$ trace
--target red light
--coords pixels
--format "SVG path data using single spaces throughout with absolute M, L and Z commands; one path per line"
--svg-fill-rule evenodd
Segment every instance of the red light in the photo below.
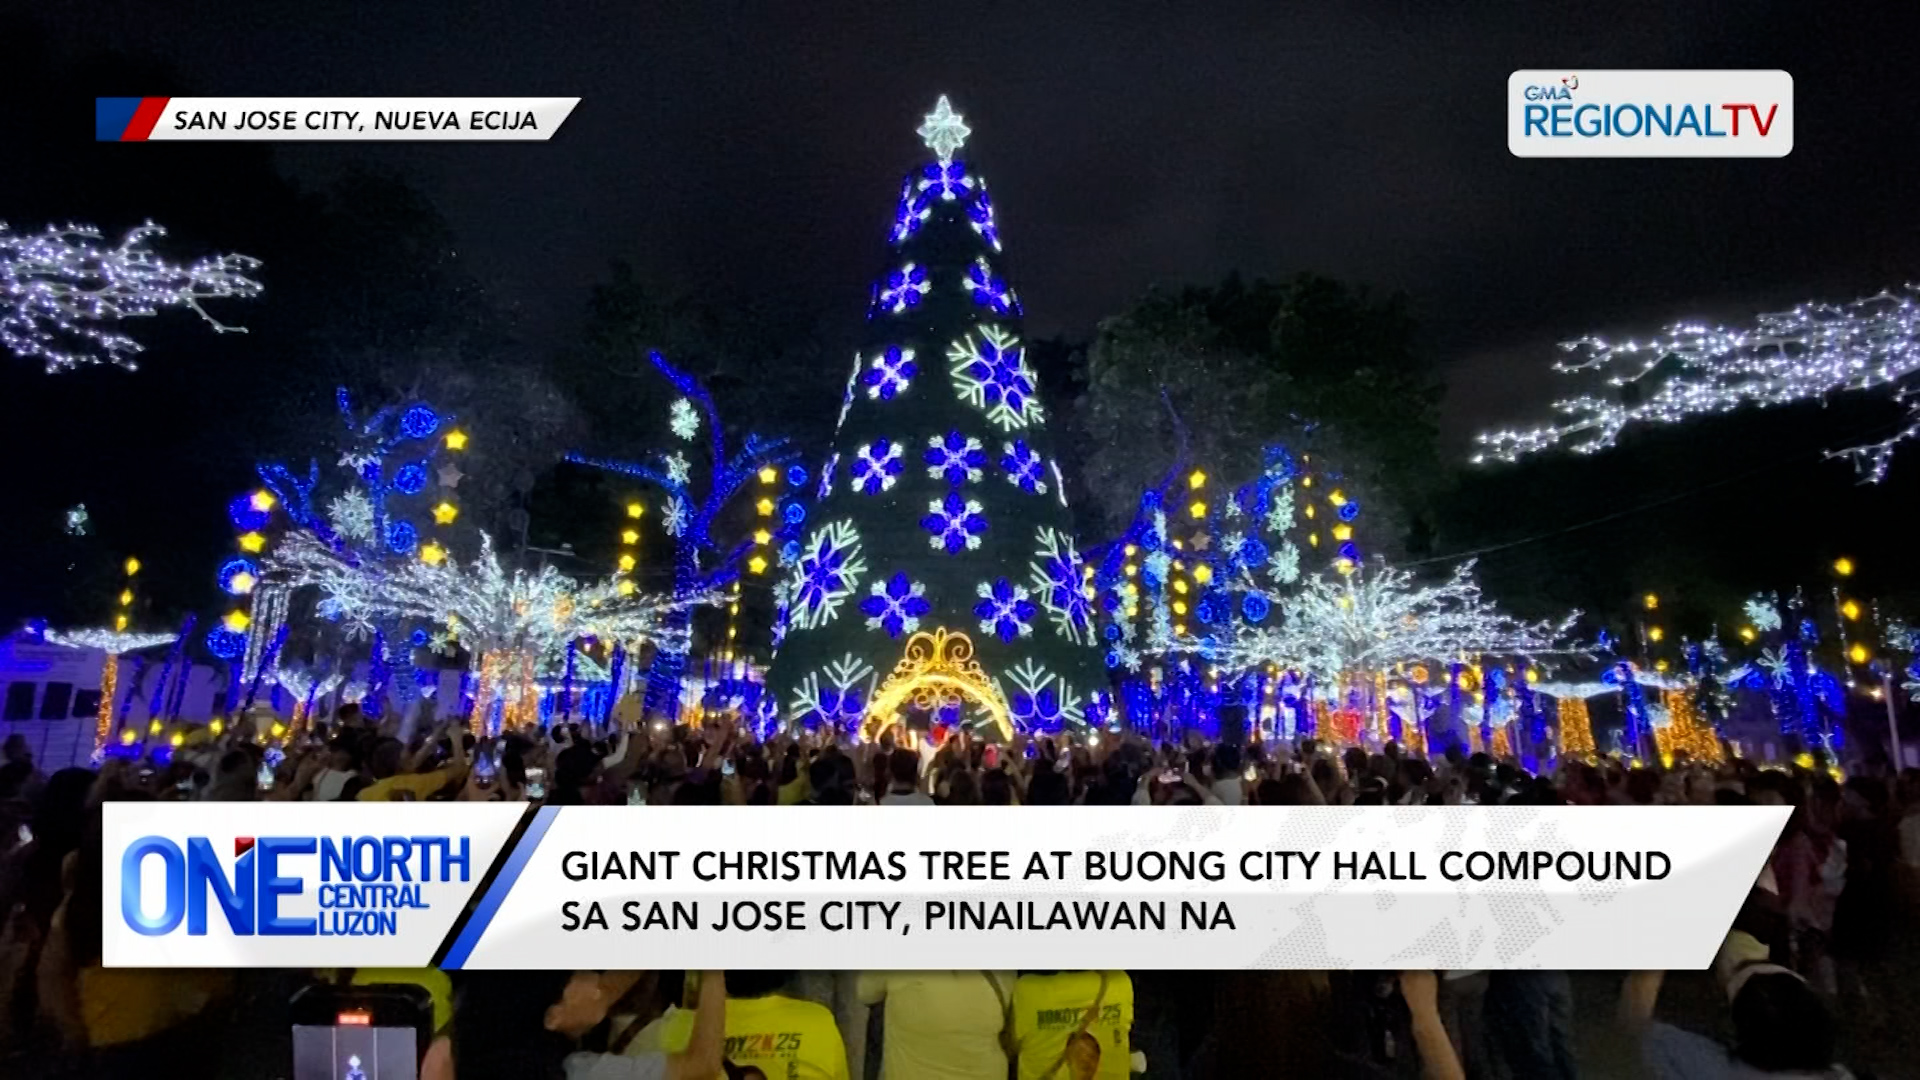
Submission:
M 337 1018 L 337 1024 L 343 1026 L 369 1026 L 371 1022 L 371 1014 L 365 1011 L 341 1012 Z

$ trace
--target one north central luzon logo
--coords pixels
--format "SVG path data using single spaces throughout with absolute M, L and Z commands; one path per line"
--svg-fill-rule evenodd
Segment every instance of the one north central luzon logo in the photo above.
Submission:
M 472 844 L 466 836 L 242 837 L 231 840 L 232 855 L 224 857 L 207 837 L 187 837 L 184 847 L 169 837 L 149 835 L 130 843 L 121 859 L 121 915 L 130 928 L 143 936 L 164 936 L 185 925 L 188 936 L 207 935 L 210 911 L 217 910 L 236 936 L 394 936 L 404 913 L 428 910 L 422 886 L 435 882 L 470 881 Z M 317 854 L 318 879 L 308 902 L 308 877 L 295 871 L 310 869 Z M 146 887 L 150 874 L 164 879 L 158 890 Z
M 1602 100 L 1591 90 L 1582 92 L 1578 74 L 1571 74 L 1554 83 L 1524 85 L 1523 136 L 1560 139 L 1595 138 L 1767 138 L 1779 110 L 1779 102 Z

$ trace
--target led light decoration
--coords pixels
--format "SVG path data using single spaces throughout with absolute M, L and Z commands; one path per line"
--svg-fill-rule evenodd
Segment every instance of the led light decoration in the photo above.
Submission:
M 1038 610 L 1024 587 L 1014 584 L 1004 577 L 994 582 L 981 582 L 975 592 L 981 598 L 972 611 L 980 620 L 981 632 L 1009 642 L 1032 634 L 1032 622 Z
M 890 579 L 873 582 L 869 590 L 870 595 L 860 604 L 860 610 L 868 616 L 867 628 L 884 630 L 891 639 L 914 633 L 919 629 L 921 619 L 931 611 L 931 605 L 925 598 L 926 586 L 922 583 L 911 581 L 905 572 L 896 572 Z
M 998 315 L 1018 315 L 1021 311 L 1019 300 L 1004 278 L 995 275 L 984 257 L 978 257 L 968 271 L 966 284 L 975 303 L 987 308 Z
M 891 490 L 902 470 L 903 447 L 899 443 L 884 439 L 879 439 L 858 449 L 851 471 L 852 484 L 855 490 L 863 494 L 871 495 Z
M 943 480 L 956 487 L 968 482 L 977 482 L 982 478 L 986 455 L 980 440 L 954 431 L 944 435 L 935 435 L 929 438 L 929 447 L 923 457 L 929 477 Z
M 1042 526 L 1037 530 L 1035 559 L 1030 565 L 1030 583 L 1056 632 L 1077 644 L 1090 644 L 1092 640 L 1093 608 L 1091 596 L 1092 587 L 1085 582 L 1090 568 L 1085 564 L 1069 536 L 1050 527 Z
M 166 308 L 185 308 L 195 313 L 218 333 L 245 332 L 244 328 L 222 324 L 203 308 L 203 300 L 257 297 L 263 287 L 249 275 L 261 265 L 255 258 L 233 254 L 204 258 L 186 266 L 168 262 L 151 249 L 150 242 L 165 235 L 165 229 L 150 221 L 128 232 L 116 246 L 106 246 L 98 229 L 81 225 L 49 226 L 38 234 L 21 234 L 0 223 L 0 344 L 20 358 L 41 360 L 50 374 L 83 365 L 109 363 L 132 371 L 143 347 L 116 327 L 125 319 L 154 316 Z
M 1027 362 L 1024 349 L 1013 334 L 993 326 L 982 326 L 975 332 L 955 342 L 949 350 L 950 370 L 956 392 L 964 401 L 983 411 L 991 422 L 1005 430 L 1021 428 L 1042 421 L 1044 413 L 1036 394 L 1038 378 Z
M 790 617 L 793 629 L 809 629 L 825 625 L 837 615 L 839 607 L 858 585 L 867 567 L 861 555 L 858 533 L 850 521 L 840 521 L 818 528 L 806 542 L 792 575 L 793 601 Z
M 953 111 L 948 97 L 941 94 L 933 111 L 925 116 L 924 121 L 916 133 L 921 137 L 927 147 L 935 152 L 941 165 L 949 162 L 971 133 L 971 129 L 965 124 L 963 116 Z
M 943 498 L 929 502 L 929 513 L 921 522 L 922 526 L 930 535 L 930 545 L 950 555 L 978 548 L 988 525 L 982 504 L 976 500 L 963 498 L 956 492 L 950 492 Z
M 1046 464 L 1037 452 L 1030 448 L 1025 440 L 1014 440 L 1002 444 L 1003 448 L 1000 464 L 1009 483 L 1030 494 L 1045 494 L 1049 488 L 1044 478 Z
M 1554 403 L 1564 420 L 1527 429 L 1485 433 L 1476 438 L 1483 449 L 1473 460 L 1512 460 L 1568 442 L 1574 452 L 1591 453 L 1612 446 L 1623 429 L 1635 424 L 1678 423 L 1692 416 L 1821 399 L 1845 391 L 1880 392 L 1908 408 L 1909 422 L 1886 439 L 1829 452 L 1829 457 L 1848 457 L 1869 483 L 1882 480 L 1899 445 L 1920 435 L 1920 406 L 1912 377 L 1920 368 L 1920 286 L 1911 285 L 1843 304 L 1804 303 L 1788 311 L 1758 315 L 1751 325 L 1739 327 L 1678 323 L 1647 342 L 1615 343 L 1590 335 L 1561 345 L 1568 358 L 1554 364 L 1561 373 L 1603 373 L 1615 394 L 1582 394 Z
M 700 414 L 693 402 L 685 397 L 676 400 L 670 408 L 669 429 L 678 438 L 684 441 L 691 441 L 698 433 L 700 425 Z
M 892 345 L 874 355 L 861 380 L 870 399 L 890 401 L 908 388 L 918 371 L 914 350 Z
M 930 290 L 931 286 L 926 269 L 908 261 L 897 270 L 889 273 L 883 284 L 877 287 L 876 304 L 882 310 L 898 314 L 917 307 Z

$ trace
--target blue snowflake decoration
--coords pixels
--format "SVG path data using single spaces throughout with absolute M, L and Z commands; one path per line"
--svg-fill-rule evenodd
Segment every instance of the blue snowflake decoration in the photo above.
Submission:
M 950 485 L 959 486 L 967 482 L 976 482 L 981 479 L 986 458 L 983 447 L 978 439 L 961 435 L 957 430 L 942 436 L 937 434 L 929 439 L 929 448 L 923 456 L 930 478 L 945 479 Z
M 413 462 L 403 466 L 396 471 L 392 483 L 392 489 L 405 495 L 415 495 L 425 489 L 428 479 L 428 471 L 424 462 Z
M 841 604 L 857 585 L 866 568 L 861 552 L 858 534 L 850 520 L 823 526 L 813 534 L 795 566 L 793 605 L 790 620 L 799 628 L 811 628 L 823 625 L 835 617 Z
M 905 572 L 897 572 L 889 580 L 871 584 L 869 597 L 862 601 L 860 609 L 867 617 L 867 628 L 884 630 L 893 639 L 917 631 L 922 617 L 931 612 L 931 605 L 925 598 L 926 586 L 922 583 L 912 582 Z
M 886 439 L 880 439 L 859 448 L 851 470 L 853 487 L 858 493 L 871 495 L 892 489 L 902 469 L 903 447 Z
M 1046 463 L 1023 439 L 1003 443 L 1003 453 L 1000 462 L 1009 483 L 1028 493 L 1044 494 L 1049 489 L 1044 479 Z
M 389 523 L 385 532 L 385 540 L 388 548 L 396 554 L 409 555 L 417 548 L 418 536 L 416 528 L 408 521 L 400 520 Z
M 950 371 L 956 392 L 964 401 L 984 411 L 990 421 L 1008 431 L 1042 421 L 1043 413 L 1036 395 L 1037 378 L 1015 336 L 994 326 L 984 326 L 977 333 L 956 341 L 949 350 Z
M 930 215 L 930 207 L 918 205 L 915 195 L 915 184 L 909 177 L 904 183 L 896 214 L 896 219 L 889 237 L 891 243 L 899 244 L 918 232 Z
M 425 628 L 414 628 L 409 637 L 409 642 L 413 648 L 425 648 L 430 644 L 431 636 Z
M 1241 607 L 1243 616 L 1250 622 L 1258 623 L 1265 620 L 1270 612 L 1270 603 L 1264 595 L 1257 593 L 1248 593 L 1243 597 Z
M 977 586 L 977 595 L 981 598 L 972 611 L 980 620 L 981 633 L 994 635 L 1008 643 L 1032 633 L 1032 621 L 1038 610 L 1024 587 L 1016 585 L 1004 577 L 990 584 L 983 582 Z
M 209 652 L 219 659 L 230 661 L 238 657 L 245 651 L 246 635 L 229 630 L 224 627 L 215 627 L 205 636 L 205 642 Z
M 221 589 L 232 595 L 242 595 L 250 591 L 261 577 L 259 567 L 253 561 L 242 557 L 236 557 L 230 559 L 222 565 L 217 573 L 217 580 Z M 236 578 L 246 577 L 244 589 L 236 587 Z
M 270 521 L 269 512 L 258 510 L 253 506 L 251 494 L 243 494 L 231 501 L 228 509 L 230 520 L 237 529 L 247 532 L 256 531 L 266 528 Z
M 996 252 L 1001 251 L 1001 246 L 992 202 L 986 188 L 985 180 L 980 180 L 978 196 L 968 208 L 968 215 L 972 226 L 978 235 Z
M 1010 711 L 1023 730 L 1032 731 L 1050 731 L 1061 727 L 1062 715 L 1059 693 L 1050 684 L 1036 691 L 1018 690 L 1013 693 L 1010 703 Z
M 991 268 L 984 257 L 978 257 L 967 273 L 967 285 L 975 302 L 1001 315 L 1017 315 L 1021 310 L 1019 301 L 1011 288 L 1002 277 L 993 274 Z
M 435 434 L 440 424 L 440 416 L 431 408 L 422 404 L 417 404 L 406 410 L 402 417 L 400 425 L 402 434 L 409 439 L 426 439 Z
M 936 162 L 925 165 L 915 201 L 916 208 L 928 209 L 935 198 L 945 201 L 952 201 L 971 192 L 974 183 L 967 177 L 963 163 L 955 160 L 944 163 Z
M 929 532 L 931 546 L 950 555 L 978 548 L 988 525 L 982 506 L 977 500 L 965 499 L 957 492 L 950 492 L 943 498 L 929 502 L 930 512 L 921 522 L 923 528 Z
M 926 269 L 911 262 L 890 273 L 878 294 L 878 304 L 882 308 L 896 314 L 917 306 L 930 290 L 930 283 Z
M 1087 596 L 1084 561 L 1068 536 L 1049 527 L 1041 527 L 1036 533 L 1037 547 L 1035 559 L 1030 564 L 1029 582 L 1045 608 L 1056 631 L 1077 644 L 1090 641 L 1093 622 L 1092 600 Z
M 873 358 L 861 378 L 870 399 L 891 401 L 896 395 L 907 389 L 918 370 L 913 349 L 903 349 L 898 346 L 890 346 Z

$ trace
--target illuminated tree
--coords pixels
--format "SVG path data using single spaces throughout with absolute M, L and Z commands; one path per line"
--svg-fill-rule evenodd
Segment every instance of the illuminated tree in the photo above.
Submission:
M 49 373 L 87 364 L 109 363 L 131 370 L 142 347 L 117 327 L 122 320 L 155 315 L 170 307 L 191 309 L 218 332 L 245 332 L 243 328 L 224 325 L 204 309 L 203 300 L 255 297 L 262 285 L 248 275 L 260 266 L 257 259 L 234 254 L 207 257 L 186 265 L 167 262 L 148 246 L 166 230 L 151 222 L 129 231 L 116 246 L 107 246 L 96 228 L 78 225 L 50 226 L 36 235 L 17 233 L 0 221 L 0 343 L 19 357 L 43 359 Z
M 1677 423 L 1693 416 L 1822 399 L 1832 394 L 1853 391 L 1877 391 L 1908 408 L 1910 422 L 1885 440 L 1829 452 L 1829 457 L 1848 457 L 1871 483 L 1883 479 L 1897 446 L 1920 435 L 1920 404 L 1914 397 L 1914 375 L 1920 368 L 1920 287 L 1910 285 L 1844 304 L 1806 303 L 1787 311 L 1759 315 L 1750 326 L 1730 327 L 1690 323 L 1673 325 L 1651 340 L 1618 343 L 1590 335 L 1560 345 L 1570 357 L 1553 365 L 1562 373 L 1603 373 L 1614 392 L 1606 396 L 1584 393 L 1556 402 L 1553 409 L 1566 419 L 1523 430 L 1506 430 L 1478 435 L 1477 463 L 1491 458 L 1508 462 L 1567 442 L 1576 453 L 1592 453 L 1612 446 L 1621 432 L 1632 425 Z

